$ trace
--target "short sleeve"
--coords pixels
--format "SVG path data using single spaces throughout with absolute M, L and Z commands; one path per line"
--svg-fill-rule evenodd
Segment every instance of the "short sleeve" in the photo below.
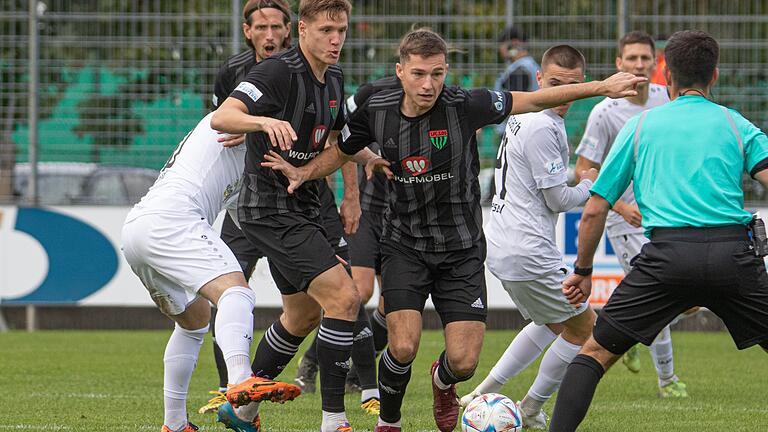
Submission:
M 532 176 L 538 189 L 547 189 L 567 183 L 567 161 L 563 160 L 560 142 L 557 135 L 556 129 L 548 125 L 531 130 L 527 135 L 527 139 L 523 142 L 525 156 L 531 169 Z
M 634 147 L 633 143 L 635 132 L 640 116 L 635 116 L 626 123 L 624 127 L 620 130 L 593 186 L 591 192 L 600 196 L 607 200 L 612 206 L 623 194 L 629 186 L 633 178 L 635 167 Z
M 469 124 L 472 129 L 477 129 L 492 124 L 498 124 L 507 118 L 511 112 L 513 99 L 511 93 L 507 92 L 493 91 L 485 89 L 476 89 L 467 91 L 466 110 L 469 120 Z
M 589 115 L 585 130 L 581 140 L 575 152 L 575 154 L 598 164 L 602 164 L 608 152 L 607 151 L 611 144 L 611 137 L 607 130 L 605 120 L 601 118 L 600 111 L 604 110 L 600 107 L 596 106 Z
M 229 96 L 234 88 L 233 84 L 229 82 L 230 80 L 227 72 L 226 63 L 219 71 L 216 78 L 214 86 L 214 92 L 212 100 L 214 109 L 217 109 Z
M 286 64 L 280 60 L 268 58 L 254 66 L 249 72 L 243 81 L 238 84 L 230 96 L 236 98 L 245 104 L 250 115 L 269 115 L 279 112 L 283 107 L 287 99 L 290 83 L 290 73 Z
M 768 158 L 768 138 L 765 133 L 745 118 L 739 113 L 733 110 L 730 110 L 742 139 L 745 156 L 745 171 L 752 176 L 768 166 L 764 161 Z
M 371 138 L 369 123 L 369 116 L 366 103 L 363 107 L 358 108 L 351 117 L 349 122 L 342 128 L 339 143 L 339 149 L 345 154 L 352 155 L 357 153 L 375 140 Z

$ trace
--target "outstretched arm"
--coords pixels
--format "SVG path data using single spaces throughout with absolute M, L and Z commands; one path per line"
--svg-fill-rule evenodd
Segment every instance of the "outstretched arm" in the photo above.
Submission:
M 520 114 L 530 112 L 535 112 L 554 107 L 576 100 L 596 96 L 605 96 L 613 98 L 618 98 L 638 95 L 635 86 L 639 83 L 647 81 L 645 77 L 638 77 L 630 73 L 620 72 L 602 81 L 593 81 L 586 83 L 562 85 L 555 87 L 540 89 L 533 92 L 511 92 L 513 99 L 511 114 Z

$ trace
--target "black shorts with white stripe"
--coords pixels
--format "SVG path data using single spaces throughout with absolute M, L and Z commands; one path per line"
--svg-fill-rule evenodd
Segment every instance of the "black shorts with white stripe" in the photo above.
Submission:
M 485 321 L 487 314 L 487 296 L 484 265 L 486 254 L 485 237 L 481 239 L 468 249 L 444 252 L 422 252 L 384 239 L 382 243 L 382 294 L 385 299 L 385 310 L 387 314 L 400 310 L 412 310 L 423 311 L 426 300 L 430 296 L 444 326 L 451 322 L 460 321 Z

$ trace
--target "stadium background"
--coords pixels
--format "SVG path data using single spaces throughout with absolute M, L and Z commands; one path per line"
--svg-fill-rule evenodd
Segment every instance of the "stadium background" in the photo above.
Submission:
M 159 169 L 182 137 L 209 110 L 214 80 L 220 64 L 230 55 L 245 48 L 241 30 L 241 0 L 52 0 L 42 1 L 0 0 L 0 123 L 0 203 L 12 206 L 30 204 L 29 199 L 14 195 L 11 185 L 15 166 L 36 159 L 42 162 L 75 162 Z M 490 87 L 504 66 L 498 55 L 497 37 L 505 26 L 514 22 L 528 35 L 530 52 L 537 59 L 552 44 L 568 43 L 583 51 L 588 61 L 587 79 L 602 78 L 613 73 L 617 38 L 628 30 L 641 29 L 655 36 L 668 35 L 679 29 L 698 28 L 712 33 L 721 43 L 720 81 L 714 91 L 714 101 L 737 109 L 764 130 L 768 124 L 768 80 L 766 74 L 768 31 L 768 0 L 715 1 L 711 0 L 641 1 L 615 0 L 575 0 L 564 2 L 525 0 L 355 0 L 349 35 L 341 56 L 349 95 L 362 83 L 393 73 L 397 41 L 413 24 L 427 25 L 442 33 L 456 50 L 449 59 L 451 70 L 448 82 L 466 87 Z M 576 102 L 566 121 L 571 145 L 578 144 L 589 110 L 599 99 Z M 491 129 L 486 129 L 480 141 L 482 163 L 487 169 L 495 158 L 496 140 Z M 746 179 L 748 206 L 765 207 L 764 190 Z M 27 312 L 19 307 L 2 306 L 10 323 L 23 323 Z M 66 327 L 74 325 L 50 312 L 47 327 Z M 112 311 L 106 311 L 101 326 L 119 326 Z M 60 317 L 71 315 L 71 310 L 62 308 Z M 30 29 L 36 28 L 37 37 L 30 37 Z

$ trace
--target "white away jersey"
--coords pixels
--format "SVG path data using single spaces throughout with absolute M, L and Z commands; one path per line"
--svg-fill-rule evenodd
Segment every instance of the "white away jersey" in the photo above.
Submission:
M 650 84 L 649 97 L 645 105 L 637 105 L 625 99 L 614 99 L 606 98 L 595 106 L 590 113 L 584 134 L 575 153 L 595 163 L 602 164 L 606 158 L 619 131 L 630 118 L 644 111 L 668 103 L 669 99 L 666 87 L 655 84 Z M 642 228 L 636 228 L 627 223 L 618 213 L 611 211 L 606 222 L 609 235 L 618 235 L 636 232 L 643 232 Z M 632 183 L 620 199 L 628 203 L 634 204 L 635 200 Z
M 509 281 L 532 280 L 563 267 L 563 258 L 556 244 L 556 226 L 559 214 L 548 208 L 542 190 L 547 189 L 567 183 L 567 173 L 569 150 L 563 118 L 551 110 L 512 116 L 508 119 L 497 158 L 495 173 L 495 194 L 489 219 L 485 229 L 488 248 L 486 263 L 490 271 L 500 279 Z
M 221 135 L 210 127 L 210 119 L 214 113 L 210 113 L 182 140 L 166 164 L 155 183 L 144 197 L 137 203 L 128 216 L 127 222 L 141 215 L 148 214 L 167 213 L 176 214 L 193 212 L 212 224 L 222 209 L 236 206 L 238 194 L 240 190 L 246 149 L 245 145 L 225 149 L 217 140 Z

